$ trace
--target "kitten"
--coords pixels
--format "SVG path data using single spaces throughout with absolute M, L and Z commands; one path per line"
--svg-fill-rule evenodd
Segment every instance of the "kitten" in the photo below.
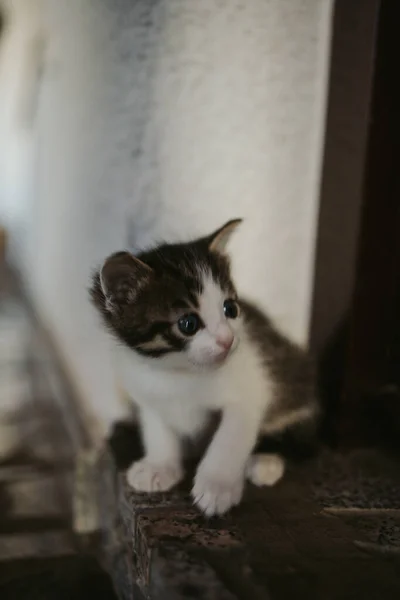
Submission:
M 143 459 L 133 464 L 127 474 L 128 483 L 139 492 L 167 491 L 180 481 L 183 475 L 182 444 L 184 440 L 197 438 L 205 430 L 212 414 L 220 413 L 219 424 L 197 469 L 192 494 L 195 504 L 207 515 L 222 514 L 240 502 L 246 477 L 257 485 L 272 485 L 282 477 L 285 467 L 283 457 L 273 454 L 251 454 L 261 435 L 279 433 L 297 423 L 313 421 L 317 413 L 312 362 L 304 352 L 283 337 L 260 310 L 238 296 L 230 275 L 229 260 L 225 252 L 226 243 L 241 220 L 232 220 L 209 236 L 189 243 L 163 245 L 135 256 L 127 252 L 119 252 L 109 257 L 93 278 L 91 297 L 106 326 L 118 342 L 115 346 L 116 367 L 122 384 L 138 408 L 145 454 Z

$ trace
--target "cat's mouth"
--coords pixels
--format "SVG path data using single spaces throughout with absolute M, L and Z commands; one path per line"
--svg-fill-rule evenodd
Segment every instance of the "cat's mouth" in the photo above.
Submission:
M 223 352 L 214 359 L 213 363 L 219 365 L 225 363 L 228 358 L 232 353 L 233 352 L 232 348 L 231 348 L 226 351 Z
M 226 362 L 233 355 L 237 349 L 239 345 L 239 340 L 236 336 L 232 345 L 227 351 L 222 353 L 217 357 L 216 361 L 218 364 L 222 364 Z
M 221 362 L 224 363 L 228 360 L 229 360 L 231 356 L 235 353 L 237 349 L 239 344 L 235 344 L 228 352 L 223 358 Z

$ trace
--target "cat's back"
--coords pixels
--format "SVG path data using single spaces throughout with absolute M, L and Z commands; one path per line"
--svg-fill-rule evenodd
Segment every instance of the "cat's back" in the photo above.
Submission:
M 241 305 L 244 323 L 250 345 L 254 346 L 260 357 L 261 362 L 266 373 L 273 383 L 273 396 L 264 426 L 265 431 L 276 431 L 303 421 L 317 421 L 320 411 L 317 390 L 316 361 L 310 353 L 294 344 L 279 332 L 267 316 L 259 309 L 249 302 L 243 301 Z

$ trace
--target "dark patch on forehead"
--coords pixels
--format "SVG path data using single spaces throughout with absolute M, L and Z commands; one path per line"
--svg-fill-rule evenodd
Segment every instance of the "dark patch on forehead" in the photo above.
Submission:
M 199 293 L 201 293 L 201 291 L 197 293 L 192 289 L 194 288 L 188 288 L 187 291 L 187 297 L 190 304 L 190 306 L 192 306 L 197 309 L 199 308 Z
M 183 311 L 187 310 L 191 308 L 191 306 L 190 302 L 185 299 L 181 298 L 183 299 L 178 299 L 174 301 L 173 300 L 172 306 L 173 310 L 179 311 Z
M 203 278 L 205 273 L 210 273 L 214 281 L 226 292 L 234 292 L 234 287 L 231 281 L 229 260 L 226 256 L 210 251 L 206 240 L 199 240 L 191 243 L 173 244 L 164 244 L 151 251 L 142 253 L 137 256 L 153 269 L 159 277 L 181 282 L 185 289 L 187 299 L 196 306 L 198 302 L 198 296 L 203 292 Z
M 220 286 L 222 290 L 230 295 L 235 295 L 236 291 L 231 279 L 230 266 L 229 260 L 225 257 L 216 255 L 210 266 L 211 266 L 211 270 L 212 276 L 215 282 Z

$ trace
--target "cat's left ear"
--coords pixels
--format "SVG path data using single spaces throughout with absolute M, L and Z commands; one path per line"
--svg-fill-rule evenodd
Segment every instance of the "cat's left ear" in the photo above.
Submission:
M 235 220 L 230 220 L 208 237 L 209 250 L 223 253 L 230 238 L 232 234 L 237 227 L 242 223 L 242 219 L 233 219 Z

